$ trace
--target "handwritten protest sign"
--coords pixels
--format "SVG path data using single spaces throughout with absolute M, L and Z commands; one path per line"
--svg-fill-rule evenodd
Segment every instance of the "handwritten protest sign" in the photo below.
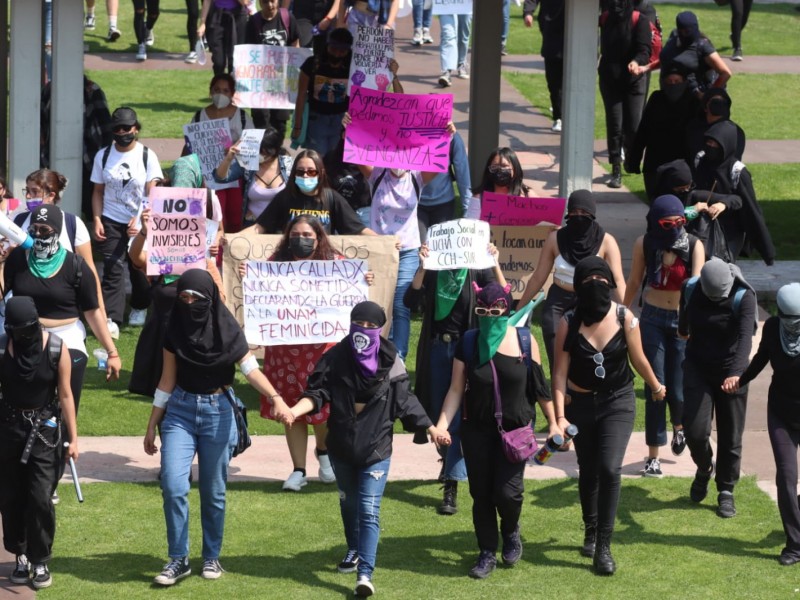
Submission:
M 299 260 L 288 262 L 247 262 L 242 285 L 245 335 L 250 344 L 267 346 L 274 345 L 338 342 L 348 334 L 352 307 L 369 298 L 365 275 L 368 269 L 366 260 Z
M 511 290 L 513 297 L 518 299 L 525 290 L 527 282 L 537 265 L 539 257 L 547 237 L 554 227 L 541 225 L 532 227 L 514 226 L 491 226 L 491 240 L 497 247 L 499 251 L 499 265 L 507 281 L 511 286 Z M 550 280 L 549 278 L 544 288 L 549 287 Z
M 312 55 L 311 49 L 290 47 L 244 44 L 239 44 L 234 47 L 234 73 L 236 81 L 234 100 L 237 106 L 251 108 L 294 109 L 297 96 L 297 89 L 300 71 L 303 62 Z
M 242 168 L 248 170 L 257 171 L 259 167 L 259 156 L 260 146 L 265 130 L 263 129 L 244 129 L 238 143 L 239 151 L 236 158 Z
M 225 189 L 239 186 L 237 181 L 227 184 L 220 184 L 213 181 L 212 171 L 219 165 L 227 150 L 232 144 L 229 121 L 225 118 L 202 121 L 183 125 L 184 135 L 192 151 L 198 156 L 202 172 L 208 187 L 212 189 Z
M 481 206 L 481 219 L 493 225 L 530 226 L 545 223 L 561 225 L 566 204 L 566 198 L 532 198 L 507 195 L 490 192 L 483 192 Z
M 376 28 L 359 25 L 354 37 L 353 53 L 348 84 L 348 95 L 352 85 L 360 86 L 371 89 L 382 91 L 387 91 L 392 82 L 393 76 L 389 68 L 389 64 L 394 55 L 394 29 Z
M 336 252 L 347 259 L 354 259 L 367 261 L 369 268 L 374 274 L 374 283 L 369 288 L 369 299 L 383 307 L 387 315 L 387 325 L 384 331 L 387 336 L 391 320 L 391 313 L 399 263 L 399 252 L 395 246 L 397 240 L 397 236 L 356 236 L 329 236 L 332 247 Z M 281 239 L 280 235 L 260 235 L 244 232 L 225 234 L 225 243 L 223 247 L 223 279 L 227 306 L 236 317 L 239 324 L 244 325 L 244 292 L 238 266 L 244 261 L 266 261 L 272 256 Z
M 488 223 L 469 219 L 458 219 L 430 226 L 428 230 L 426 244 L 428 248 L 428 255 L 424 261 L 424 269 L 429 270 L 441 270 L 467 268 L 482 269 L 494 267 L 494 260 L 488 250 L 488 245 L 490 241 L 490 228 Z
M 447 123 L 452 119 L 453 97 L 449 94 L 421 95 L 397 94 L 353 87 L 350 97 L 348 111 L 352 120 L 346 129 L 344 162 L 384 167 L 439 172 L 446 172 L 448 167 L 450 137 L 446 130 Z
M 147 263 L 147 275 L 180 274 L 192 268 L 205 269 L 206 245 L 206 190 L 194 188 L 177 188 L 155 187 L 150 191 L 151 216 L 147 231 L 148 254 Z
M 472 14 L 473 0 L 432 0 L 432 15 L 453 15 Z

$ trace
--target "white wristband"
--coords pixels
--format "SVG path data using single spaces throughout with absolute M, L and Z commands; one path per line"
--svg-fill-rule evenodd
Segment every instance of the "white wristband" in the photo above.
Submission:
M 256 358 L 251 354 L 248 358 L 240 363 L 240 369 L 242 374 L 246 377 L 253 371 L 259 369 L 258 363 Z
M 171 394 L 162 390 L 157 388 L 154 394 L 153 406 L 159 408 L 165 408 L 167 404 Z

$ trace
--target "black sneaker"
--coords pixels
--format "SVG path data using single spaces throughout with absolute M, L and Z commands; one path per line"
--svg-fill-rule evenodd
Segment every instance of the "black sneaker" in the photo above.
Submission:
M 221 566 L 218 559 L 205 559 L 203 565 L 200 576 L 205 579 L 216 579 L 220 578 L 224 570 Z
M 685 434 L 683 429 L 675 429 L 673 432 L 673 436 L 671 444 L 671 448 L 672 452 L 675 456 L 680 456 L 684 451 L 686 447 L 686 443 Z
M 33 565 L 32 569 L 31 582 L 35 590 L 49 587 L 52 583 L 52 578 L 46 564 L 42 563 Z
M 722 518 L 731 518 L 736 516 L 736 511 L 733 494 L 732 492 L 724 491 L 718 494 L 718 507 L 716 511 L 717 515 Z
M 439 515 L 452 515 L 457 513 L 457 491 L 458 481 L 445 481 L 443 488 L 443 502 L 436 508 Z
M 612 167 L 612 174 L 607 186 L 613 189 L 617 189 L 622 187 L 622 183 L 621 164 L 613 164 Z
M 742 48 L 735 48 L 732 55 L 731 60 L 737 62 L 739 62 L 743 60 L 743 55 Z
M 478 579 L 485 579 L 495 570 L 497 562 L 495 553 L 490 551 L 481 551 L 481 552 L 474 566 L 469 572 L 470 577 Z
M 663 473 L 661 469 L 660 459 L 656 457 L 652 458 L 648 458 L 643 472 L 643 477 L 658 478 L 663 478 Z
M 10 577 L 10 581 L 15 584 L 28 584 L 30 577 L 30 565 L 25 554 L 16 555 L 16 563 L 15 568 Z
M 710 471 L 703 473 L 698 468 L 693 482 L 690 488 L 690 497 L 692 501 L 697 503 L 701 502 L 707 495 L 709 482 L 714 473 L 714 463 L 713 463 Z
M 518 524 L 514 531 L 510 535 L 503 534 L 502 557 L 503 563 L 507 566 L 511 566 L 517 563 L 522 556 L 523 548 L 520 536 L 520 529 Z
M 341 573 L 351 573 L 356 571 L 359 561 L 358 553 L 357 550 L 348 550 L 343 560 L 339 563 L 337 567 L 337 571 Z
M 174 584 L 179 580 L 191 574 L 191 569 L 189 564 L 188 557 L 174 559 L 167 563 L 161 573 L 154 578 L 154 583 L 164 586 L 170 586 Z

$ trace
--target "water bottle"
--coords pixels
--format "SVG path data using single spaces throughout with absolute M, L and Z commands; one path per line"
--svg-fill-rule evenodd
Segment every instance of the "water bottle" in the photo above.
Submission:
M 698 217 L 699 213 L 693 206 L 687 206 L 684 211 L 684 215 L 687 221 L 691 221 Z
M 534 462 L 538 465 L 544 465 L 551 457 L 564 443 L 564 439 L 561 435 L 557 434 L 547 439 L 544 445 L 534 456 Z
M 93 351 L 93 356 L 97 359 L 98 363 L 98 370 L 106 370 L 107 366 L 108 352 L 102 348 L 98 348 Z
M 565 431 L 564 441 L 564 445 L 568 444 L 578 433 L 578 429 L 576 425 L 570 424 Z M 562 447 L 558 450 L 564 452 L 568 451 L 568 448 L 565 448 L 562 444 Z
M 25 231 L 18 226 L 2 212 L 0 212 L 0 236 L 7 238 L 14 244 L 23 248 L 28 249 L 32 247 L 34 242 L 33 238 Z

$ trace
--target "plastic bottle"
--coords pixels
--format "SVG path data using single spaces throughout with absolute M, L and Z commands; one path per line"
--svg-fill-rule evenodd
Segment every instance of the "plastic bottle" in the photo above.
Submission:
M 107 366 L 108 352 L 102 348 L 98 348 L 93 351 L 93 356 L 97 359 L 98 363 L 98 370 L 106 370 Z
M 4 214 L 0 212 L 0 236 L 7 238 L 15 245 L 28 249 L 32 247 L 34 242 L 33 238 L 25 231 L 23 230 Z
M 538 465 L 544 465 L 551 457 L 564 443 L 564 439 L 561 435 L 557 434 L 547 439 L 543 447 L 539 449 L 537 453 L 534 456 L 534 462 Z
M 687 206 L 684 211 L 684 215 L 687 221 L 691 221 L 698 217 L 699 213 L 693 206 Z
M 575 424 L 570 424 L 565 431 L 564 441 L 564 445 L 570 442 L 574 437 L 578 435 L 578 428 Z M 563 448 L 563 444 L 559 449 L 559 451 L 564 452 L 568 451 L 568 448 Z

